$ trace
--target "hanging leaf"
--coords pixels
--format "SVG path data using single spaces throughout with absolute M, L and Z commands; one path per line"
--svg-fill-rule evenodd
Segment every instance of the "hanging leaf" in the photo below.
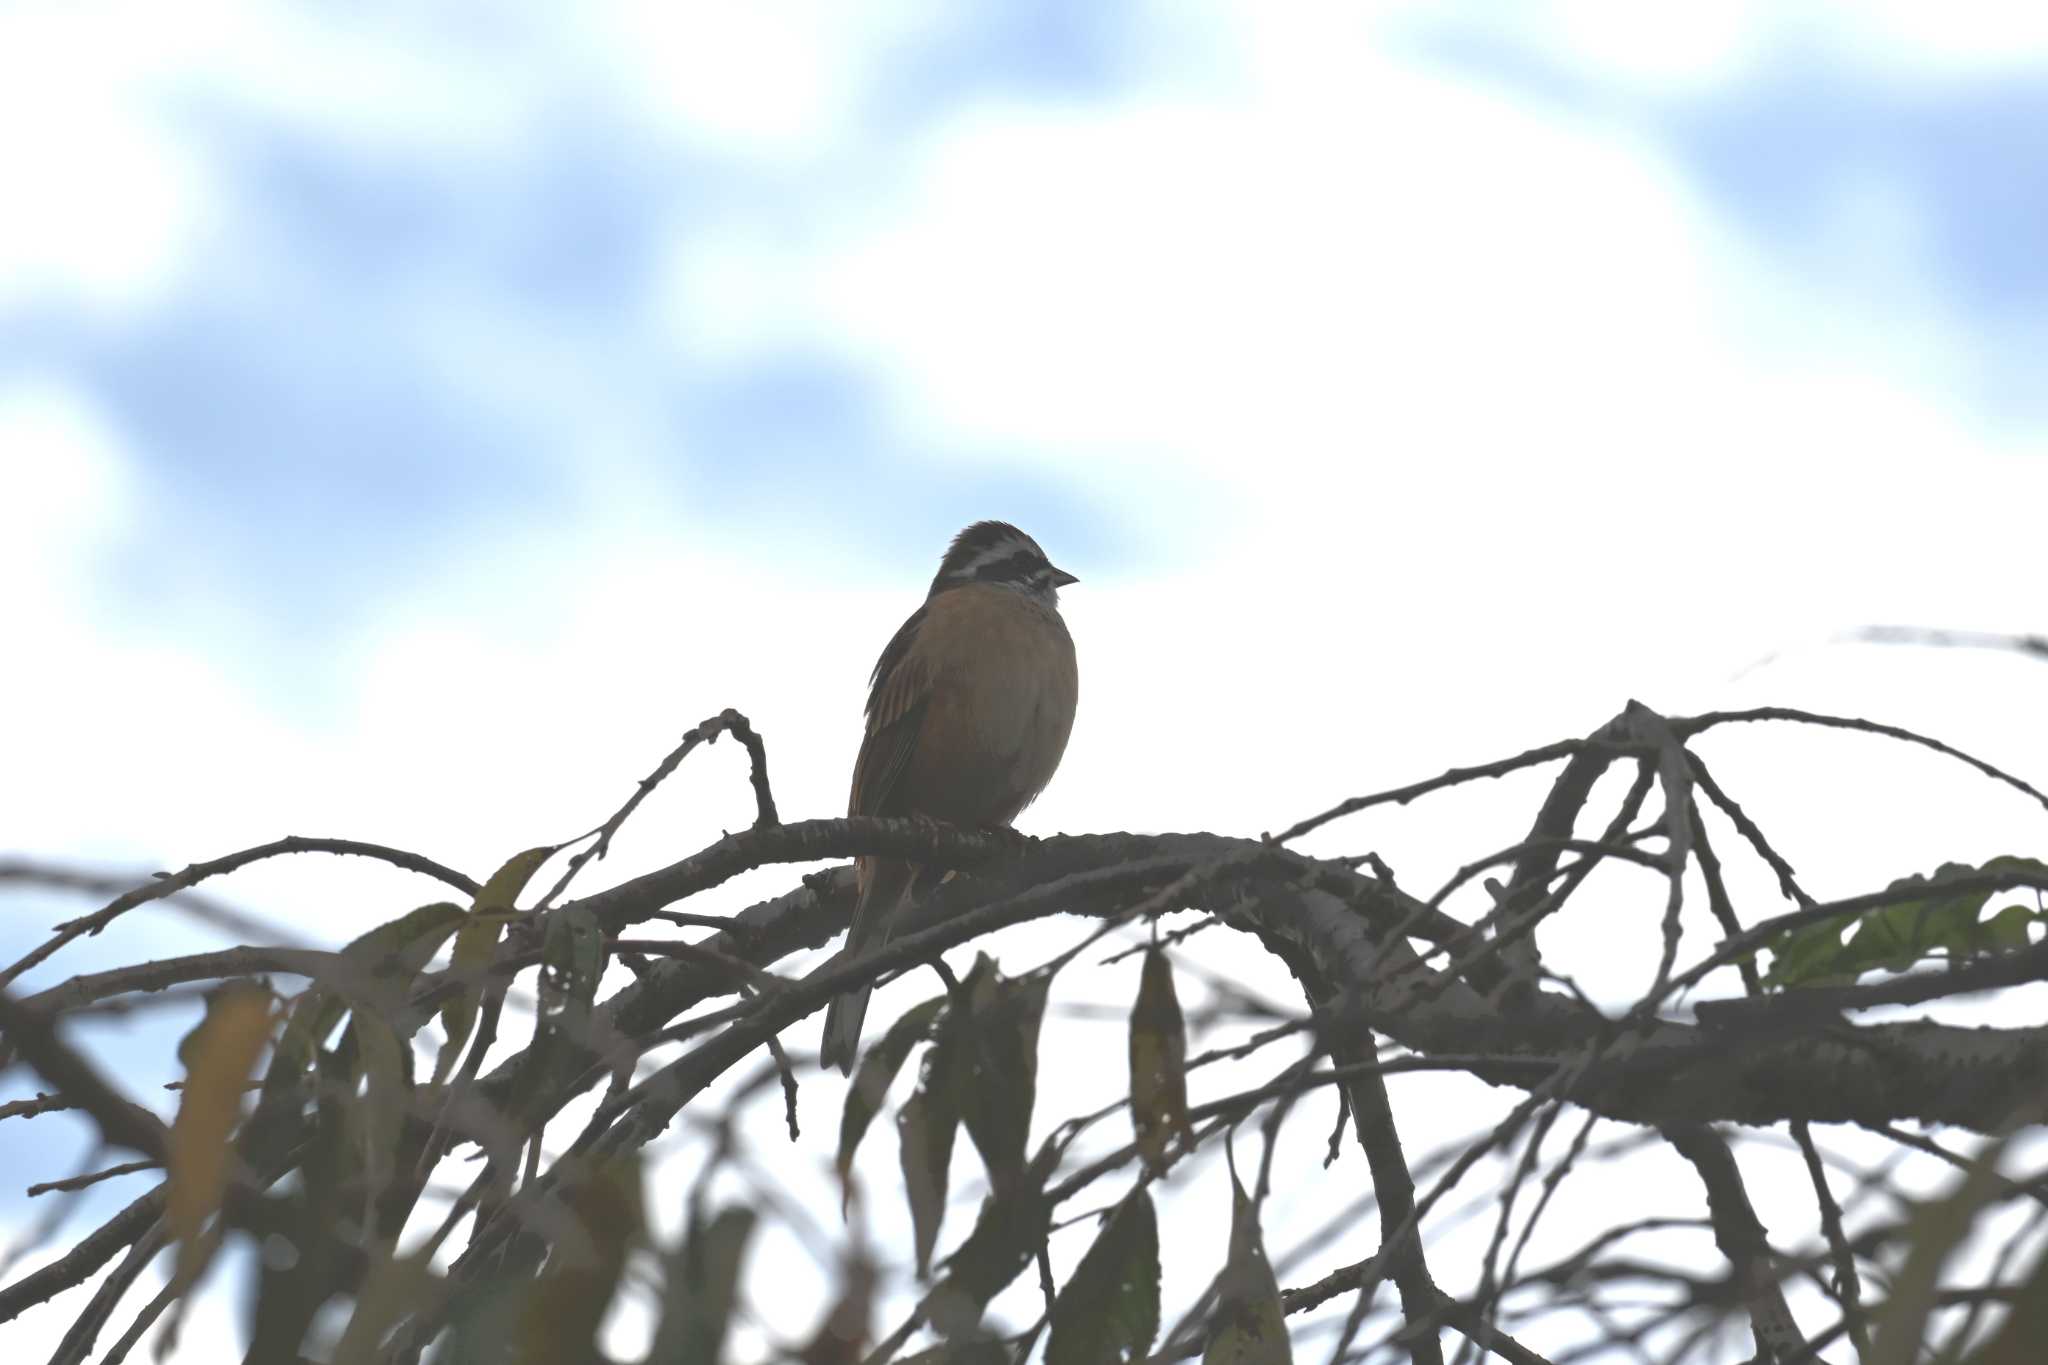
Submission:
M 1263 1247 L 1257 1208 L 1245 1194 L 1233 1166 L 1230 1172 L 1233 1201 L 1228 1260 L 1218 1280 L 1211 1339 L 1203 1357 L 1204 1365 L 1291 1365 L 1291 1350 L 1284 1325 L 1277 1282 Z
M 724 1344 L 735 1304 L 739 1272 L 757 1218 L 752 1210 L 737 1206 L 726 1208 L 707 1224 L 701 1221 L 701 1208 L 694 1206 L 682 1243 L 665 1260 L 665 1275 L 659 1323 L 649 1361 L 703 1362 L 713 1365 L 723 1358 Z
M 1139 991 L 1131 1013 L 1129 1043 L 1131 1109 L 1137 1148 L 1147 1169 L 1157 1175 L 1168 1166 L 1168 1152 L 1177 1136 L 1185 1143 L 1190 1139 L 1185 1076 L 1186 1029 L 1175 989 L 1170 959 L 1156 943 L 1145 955 Z
M 521 1365 L 554 1365 L 598 1359 L 594 1338 L 618 1286 L 629 1252 L 642 1236 L 643 1208 L 641 1169 L 638 1154 L 612 1156 L 587 1164 L 577 1163 L 561 1186 L 561 1199 L 573 1216 L 569 1230 L 554 1239 L 547 1263 L 525 1297 L 516 1361 Z
M 942 996 L 922 1003 L 901 1016 L 880 1040 L 864 1053 L 844 1103 L 836 1166 L 844 1192 L 850 1194 L 849 1178 L 857 1148 L 907 1056 L 917 1042 L 927 1036 L 945 1001 Z
M 946 1066 L 933 1064 L 940 1050 L 937 1044 L 928 1054 L 918 1089 L 897 1115 L 901 1164 L 913 1225 L 917 1272 L 921 1279 L 929 1276 L 931 1259 L 942 1223 L 947 1199 L 951 1158 L 958 1118 Z
M 178 1250 L 170 1291 L 180 1300 L 167 1319 L 155 1351 L 159 1360 L 175 1347 L 184 1298 L 206 1268 L 219 1238 L 212 1225 L 225 1194 L 235 1154 L 230 1138 L 241 1116 L 244 1093 L 272 1025 L 272 996 L 266 985 L 244 980 L 229 982 L 208 995 L 204 1019 L 178 1050 L 187 1068 L 178 1111 L 169 1134 L 165 1222 Z
M 843 1273 L 838 1296 L 810 1340 L 790 1358 L 805 1365 L 858 1365 L 867 1358 L 872 1326 L 876 1277 L 874 1268 L 857 1245 L 843 1264 Z
M 606 963 L 603 932 L 593 910 L 573 904 L 548 912 L 543 942 L 543 961 L 538 980 L 538 1004 L 531 1043 L 516 1062 L 520 1072 L 506 1115 L 520 1132 L 530 1134 L 552 1111 L 553 1098 L 587 1065 L 590 1055 L 607 1050 L 598 1034 L 605 1031 L 593 1005 Z M 497 1003 L 497 996 L 485 1001 L 487 1011 Z
M 1925 891 L 1923 895 L 1871 910 L 1855 918 L 1825 921 L 1790 930 L 1771 946 L 1773 961 L 1764 983 L 1779 988 L 1851 984 L 1869 970 L 1902 971 L 1935 956 L 1953 962 L 2028 946 L 2031 926 L 2045 917 L 2039 911 L 2023 905 L 2008 905 L 1987 920 L 1979 918 L 1996 892 L 1980 890 L 1951 891 L 1944 884 L 2009 872 L 2048 879 L 2048 864 L 2008 855 L 1991 859 L 1980 867 L 1947 863 L 1930 876 L 1912 876 L 1891 882 L 1888 892 Z
M 1059 1150 L 1049 1146 L 1008 1186 L 995 1189 L 985 1199 L 972 1232 L 947 1261 L 945 1277 L 925 1298 L 923 1308 L 927 1319 L 949 1340 L 977 1333 L 985 1306 L 1031 1264 L 1048 1236 L 1050 1209 L 1043 1194 L 1044 1183 L 1058 1163 Z
M 593 909 L 576 903 L 549 913 L 543 945 L 543 964 L 539 979 L 538 996 L 541 1016 L 555 1023 L 575 1041 L 584 1041 L 592 1005 L 604 968 L 603 932 Z
M 1155 1211 L 1143 1186 L 1132 1189 L 1111 1216 L 1054 1303 L 1045 1365 L 1109 1365 L 1113 1362 L 1144 1361 L 1159 1325 L 1159 1251 Z
M 386 1017 L 373 1011 L 356 1010 L 348 1027 L 354 1066 L 351 1093 L 361 1092 L 346 1114 L 359 1158 L 364 1198 L 363 1227 L 375 1227 L 374 1209 L 393 1176 L 393 1162 L 410 1105 L 413 1083 L 411 1047 L 401 1039 Z
M 448 1038 L 436 1063 L 433 1080 L 438 1086 L 451 1074 L 472 1028 L 484 988 L 482 973 L 490 962 L 503 927 L 514 915 L 514 904 L 532 876 L 559 846 L 526 849 L 507 860 L 477 893 L 471 910 L 456 933 L 450 970 L 464 981 L 459 992 L 442 1005 L 441 1019 Z
M 342 968 L 330 982 L 315 981 L 295 1002 L 264 1081 L 264 1103 L 269 1104 L 303 1082 L 319 1050 L 350 1008 L 351 998 L 364 995 L 373 983 L 390 978 L 408 984 L 427 964 L 463 919 L 464 911 L 454 903 L 440 902 L 423 906 L 361 935 L 341 949 Z
M 331 1365 L 373 1365 L 379 1345 L 400 1320 L 425 1309 L 438 1298 L 444 1286 L 440 1276 L 433 1271 L 431 1255 L 424 1250 L 402 1257 L 392 1257 L 387 1251 L 372 1266 L 364 1282 L 347 1325 L 333 1351 Z
M 957 1059 L 968 1067 L 956 1088 L 962 1120 L 987 1169 L 992 1185 L 1001 1188 L 1021 1175 L 1035 1101 L 1037 1042 L 1051 978 L 1041 975 L 1005 979 L 984 956 L 961 989 L 968 1009 L 950 1012 L 945 1028 L 956 1033 Z

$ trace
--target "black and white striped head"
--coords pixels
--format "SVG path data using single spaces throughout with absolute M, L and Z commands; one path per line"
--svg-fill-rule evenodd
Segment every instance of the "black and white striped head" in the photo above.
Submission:
M 1014 526 L 1000 521 L 981 521 L 966 528 L 954 538 L 931 585 L 930 594 L 973 583 L 985 583 L 1017 590 L 1049 606 L 1057 607 L 1057 589 L 1078 581 L 1076 577 L 1052 565 L 1034 540 Z

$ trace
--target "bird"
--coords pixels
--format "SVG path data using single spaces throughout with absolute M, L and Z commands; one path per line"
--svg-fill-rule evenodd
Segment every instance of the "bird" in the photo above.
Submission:
M 922 605 L 907 618 L 885 647 L 871 674 L 864 736 L 854 768 L 848 810 L 854 816 L 921 816 L 965 828 L 1004 829 L 1046 788 L 1065 752 L 1077 706 L 1078 678 L 1074 644 L 1058 609 L 1058 590 L 1080 580 L 1052 564 L 1036 541 L 1010 523 L 988 519 L 968 526 L 951 541 Z M 857 860 L 858 895 L 843 955 L 851 956 L 886 943 L 896 913 L 919 883 L 920 866 L 897 858 L 864 857 Z M 852 1074 L 871 988 L 864 986 L 835 997 L 826 1010 L 819 1064 Z

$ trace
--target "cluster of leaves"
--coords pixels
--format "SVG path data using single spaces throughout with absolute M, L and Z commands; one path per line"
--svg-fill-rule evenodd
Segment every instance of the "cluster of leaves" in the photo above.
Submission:
M 2007 905 L 1986 919 L 1983 912 L 1997 892 L 1983 884 L 2003 873 L 2048 877 L 2048 863 L 2010 855 L 1993 858 L 1979 867 L 1946 863 L 1930 876 L 1911 876 L 1894 881 L 1886 889 L 1887 897 L 1898 897 L 1846 923 L 1839 917 L 1789 930 L 1772 947 L 1772 962 L 1764 980 L 1773 989 L 1851 984 L 1868 971 L 1905 971 L 1920 962 L 1940 958 L 1954 965 L 1976 957 L 2013 951 L 2029 945 L 2031 926 L 2048 920 L 2048 911 L 2020 904 Z
M 159 1356 L 176 1346 L 179 1310 L 218 1247 L 233 1165 L 252 1134 L 294 1116 L 306 1120 L 310 1137 L 292 1156 L 299 1178 L 279 1197 L 292 1255 L 266 1258 L 253 1307 L 251 1359 L 294 1359 L 315 1315 L 360 1257 L 367 1263 L 331 1358 L 338 1365 L 367 1365 L 402 1320 L 447 1299 L 447 1285 L 431 1263 L 453 1220 L 425 1245 L 397 1256 L 390 1213 L 379 1209 L 405 1175 L 398 1165 L 406 1119 L 440 1109 L 456 1092 L 449 1083 L 486 998 L 497 999 L 483 975 L 503 927 L 522 917 L 511 906 L 552 849 L 518 854 L 483 886 L 468 909 L 447 902 L 427 905 L 358 937 L 339 954 L 342 966 L 287 1002 L 256 981 L 234 980 L 210 994 L 204 1018 L 179 1048 L 187 1072 L 169 1146 L 166 1222 L 178 1252 Z M 652 1244 L 643 1217 L 639 1155 L 569 1159 L 555 1168 L 566 1218 L 537 1280 L 494 1283 L 456 1307 L 440 1360 L 548 1362 L 594 1358 L 594 1338 L 634 1248 Z M 655 1359 L 716 1361 L 722 1352 L 755 1213 L 740 1206 L 711 1213 L 694 1203 L 680 1244 L 660 1256 L 663 1279 Z M 541 1094 L 547 1069 L 587 1036 L 603 959 L 602 932 L 588 913 L 572 906 L 546 916 L 535 1036 L 522 1062 Z M 415 980 L 452 935 L 460 988 L 439 1010 L 447 1035 L 430 1082 L 416 1080 L 412 1038 L 431 1011 L 412 998 Z M 487 1142 L 500 1198 L 512 1164 L 504 1146 L 538 1138 L 538 1123 Z M 266 1046 L 271 1055 L 253 1114 L 243 1115 L 243 1096 Z M 422 1185 L 414 1179 L 399 1202 L 409 1207 Z
M 988 1303 L 1044 1254 L 1052 1208 L 1045 1189 L 1077 1127 L 1065 1124 L 1027 1158 L 1026 1149 L 1036 1092 L 1037 1040 L 1051 977 L 1049 971 L 1008 979 L 985 954 L 955 987 L 907 1012 L 863 1056 L 843 1109 L 837 1162 L 847 1199 L 854 1197 L 853 1161 L 894 1080 L 918 1045 L 925 1048 L 914 1091 L 897 1112 L 900 1157 L 919 1275 L 928 1279 L 944 1213 L 954 1138 L 963 1127 L 982 1161 L 990 1187 L 972 1231 L 943 1264 L 917 1315 L 940 1333 L 943 1343 L 906 1360 L 905 1365 L 967 1365 L 1013 1358 L 1009 1349 L 986 1334 L 982 1317 Z M 1147 951 L 1130 1023 L 1131 1118 L 1143 1173 L 1102 1219 L 1095 1239 L 1048 1308 L 1046 1365 L 1105 1365 L 1146 1360 L 1161 1323 L 1158 1225 L 1149 1186 L 1192 1141 L 1186 1098 L 1186 1034 L 1169 958 L 1156 944 Z M 1227 1265 L 1218 1282 L 1219 1307 L 1205 1360 L 1220 1365 L 1270 1365 L 1290 1359 L 1276 1282 L 1263 1251 L 1255 1207 L 1232 1174 L 1234 1204 Z

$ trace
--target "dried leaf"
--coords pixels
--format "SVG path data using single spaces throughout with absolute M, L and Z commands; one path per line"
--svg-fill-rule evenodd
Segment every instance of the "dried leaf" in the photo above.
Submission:
M 845 1099 L 836 1164 L 843 1189 L 847 1186 L 857 1148 L 882 1103 L 893 1080 L 915 1044 L 930 1033 L 933 1021 L 947 1001 L 942 997 L 926 1001 L 904 1014 L 863 1056 Z
M 234 981 L 209 994 L 204 1020 L 179 1050 L 188 1067 L 179 1106 L 169 1137 L 165 1221 L 178 1249 L 171 1289 L 180 1297 L 189 1291 L 206 1268 L 218 1240 L 211 1227 L 225 1194 L 234 1158 L 231 1136 L 241 1116 L 243 1096 L 272 1025 L 272 997 L 267 987 L 248 981 Z M 180 1312 L 174 1309 L 159 1337 L 155 1351 L 159 1360 L 175 1346 Z
M 433 1082 L 438 1085 L 451 1074 L 472 1029 L 483 990 L 482 971 L 488 966 L 505 923 L 512 917 L 516 900 L 538 868 L 558 849 L 556 845 L 525 850 L 508 859 L 482 886 L 455 937 L 451 968 L 456 974 L 467 978 L 459 993 L 443 1004 L 440 1015 L 447 1038 L 435 1067 Z
M 1144 1360 L 1158 1329 L 1160 1268 L 1156 1217 L 1149 1196 L 1141 1185 L 1125 1196 L 1057 1298 L 1051 1318 L 1045 1365 L 1103 1365 Z
M 1132 1010 L 1129 1035 L 1130 1097 L 1136 1144 L 1147 1169 L 1155 1173 L 1165 1170 L 1169 1150 L 1177 1136 L 1185 1141 L 1189 1138 L 1185 1072 L 1186 1029 L 1175 989 L 1171 964 L 1163 949 L 1154 944 L 1145 956 L 1139 991 Z
M 1256 1205 L 1247 1197 L 1233 1167 L 1231 1174 L 1233 1202 L 1228 1260 L 1217 1282 L 1218 1299 L 1211 1338 L 1203 1357 L 1204 1365 L 1291 1365 L 1291 1349 L 1285 1328 L 1276 1279 L 1263 1247 Z

